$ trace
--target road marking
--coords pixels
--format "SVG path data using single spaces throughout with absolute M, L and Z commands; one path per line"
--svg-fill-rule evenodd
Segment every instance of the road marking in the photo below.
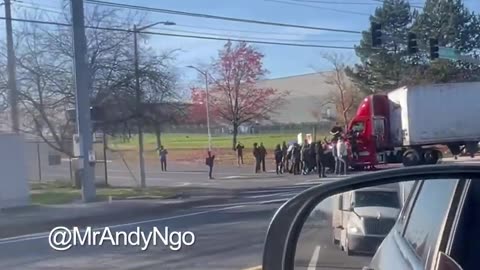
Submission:
M 320 253 L 321 246 L 316 246 L 316 247 L 313 253 L 307 269 L 308 270 L 315 270 L 317 269 L 317 265 L 319 257 L 319 253 Z
M 237 206 L 224 207 L 224 208 L 208 210 L 192 213 L 179 215 L 168 217 L 153 219 L 134 222 L 129 223 L 112 225 L 104 227 L 95 228 L 93 231 L 103 230 L 107 227 L 111 229 L 114 228 L 125 227 L 134 225 L 138 225 L 148 223 L 163 221 L 193 216 L 222 211 L 232 209 L 244 207 L 244 205 L 235 205 Z M 20 242 L 40 239 L 48 237 L 50 232 L 40 233 L 30 234 L 0 239 L 0 245 Z
M 279 196 L 292 196 L 292 197 L 297 194 L 301 192 L 300 191 L 298 192 L 282 192 L 271 194 L 258 195 L 252 196 L 248 196 L 245 198 L 253 198 L 251 199 L 260 198 L 268 197 Z
M 258 266 L 247 268 L 241 270 L 262 270 L 262 265 L 258 265 Z

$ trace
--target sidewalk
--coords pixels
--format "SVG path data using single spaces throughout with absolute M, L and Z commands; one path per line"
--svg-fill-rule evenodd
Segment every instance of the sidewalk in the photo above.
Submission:
M 90 226 L 104 226 L 116 223 L 128 223 L 143 218 L 174 212 L 181 209 L 185 209 L 204 204 L 218 204 L 225 203 L 233 197 L 230 193 L 222 196 L 214 195 L 194 196 L 185 198 L 181 198 L 158 200 L 126 200 L 106 202 L 98 202 L 86 204 L 80 203 L 63 205 L 47 206 L 34 205 L 20 208 L 6 209 L 0 209 L 0 239 L 28 234 L 48 232 L 57 226 L 64 226 L 68 227 L 77 226 L 81 227 Z

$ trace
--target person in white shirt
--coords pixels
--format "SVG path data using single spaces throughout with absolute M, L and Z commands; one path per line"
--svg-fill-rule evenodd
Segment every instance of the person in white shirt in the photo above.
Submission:
M 336 152 L 338 160 L 338 169 L 337 173 L 340 174 L 341 174 L 342 170 L 344 172 L 343 175 L 347 175 L 347 154 L 348 156 L 346 145 L 344 139 L 340 137 L 337 142 L 336 147 Z

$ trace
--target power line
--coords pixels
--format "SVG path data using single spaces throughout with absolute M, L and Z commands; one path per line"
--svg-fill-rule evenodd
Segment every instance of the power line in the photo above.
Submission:
M 410 3 L 406 2 L 411 6 L 409 7 L 419 8 L 423 8 L 423 7 L 418 5 L 414 5 Z M 386 1 L 384 0 L 370 0 L 376 2 L 383 3 Z
M 351 11 L 338 9 L 328 8 L 320 6 L 313 5 L 300 3 L 296 2 L 292 2 L 277 0 L 265 0 L 263 1 L 269 2 L 273 2 L 283 4 L 291 5 L 296 6 L 300 6 L 314 8 L 318 9 L 334 11 L 334 12 L 351 14 L 365 16 L 369 16 L 372 14 L 367 13 Z
M 226 41 L 245 42 L 254 44 L 275 45 L 284 46 L 299 47 L 318 48 L 337 49 L 341 49 L 350 50 L 354 49 L 353 47 L 341 46 L 322 45 L 316 44 L 305 44 L 286 42 L 277 42 L 265 41 L 242 39 L 222 37 L 212 37 L 193 35 L 188 35 L 168 33 L 147 31 L 140 31 L 140 33 L 155 35 L 167 36 L 184 38 L 188 38 L 209 40 Z M 25 19 L 12 18 L 11 20 L 21 22 L 42 24 L 49 25 L 64 26 L 68 27 L 72 26 L 71 24 L 46 21 L 42 21 Z M 126 29 L 105 27 L 95 26 L 85 26 L 85 28 L 92 29 L 111 31 L 126 32 L 132 33 L 134 30 Z M 0 19 L 5 20 L 5 17 L 0 17 Z
M 231 35 L 226 34 L 228 35 L 223 34 L 222 36 L 228 38 L 246 39 L 265 40 L 271 41 L 286 42 L 349 42 L 349 43 L 353 42 L 357 42 L 359 40 L 312 40 L 310 39 L 298 40 L 275 38 L 254 37 L 250 37 Z M 204 35 L 220 35 L 217 33 L 212 33 L 204 32 L 192 31 L 172 29 L 162 28 L 152 28 L 154 29 L 164 31 L 183 33 L 195 34 Z
M 378 4 L 370 2 L 345 2 L 333 1 L 315 0 L 291 0 L 295 2 L 308 3 L 312 3 L 325 4 L 344 5 L 378 5 Z
M 296 33 L 285 33 L 270 31 L 263 31 L 245 30 L 241 29 L 223 28 L 209 27 L 205 26 L 201 26 L 186 24 L 182 24 L 176 23 L 175 27 L 176 26 L 190 28 L 202 29 L 219 31 L 236 32 L 242 33 L 263 34 L 271 35 L 292 36 L 297 36 L 300 34 Z M 338 40 L 341 41 L 351 41 L 349 40 Z M 311 34 L 314 35 L 318 35 L 316 34 Z
M 319 27 L 292 24 L 273 22 L 262 21 L 229 17 L 219 16 L 206 14 L 196 13 L 187 12 L 174 10 L 164 9 L 134 5 L 125 4 L 110 2 L 95 0 L 84 0 L 88 3 L 121 8 L 141 10 L 141 11 L 145 11 L 161 13 L 177 15 L 196 17 L 211 19 L 231 21 L 238 22 L 255 24 L 270 25 L 275 26 L 286 27 L 315 30 L 337 32 L 357 34 L 361 34 L 361 31 L 339 29 Z

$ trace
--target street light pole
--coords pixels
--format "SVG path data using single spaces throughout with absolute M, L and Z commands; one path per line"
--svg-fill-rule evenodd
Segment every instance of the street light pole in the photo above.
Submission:
M 209 103 L 209 87 L 208 78 L 208 74 L 209 73 L 205 72 L 205 80 L 206 98 L 206 108 L 207 124 L 208 142 L 208 146 L 210 152 L 211 150 L 211 137 L 210 122 Z
M 146 186 L 145 166 L 144 155 L 143 129 L 143 112 L 141 103 L 142 99 L 140 85 L 139 63 L 138 54 L 137 26 L 134 24 L 133 36 L 134 34 L 134 55 L 135 77 L 135 82 L 136 104 L 137 123 L 138 133 L 138 140 L 139 162 L 140 170 L 141 188 L 145 188 Z
M 142 92 L 140 86 L 139 56 L 138 47 L 138 43 L 137 34 L 141 31 L 159 24 L 170 25 L 175 25 L 175 23 L 167 21 L 165 22 L 158 22 L 139 28 L 135 24 L 133 29 L 134 41 L 134 55 L 135 77 L 136 108 L 138 135 L 139 167 L 140 165 L 140 182 L 141 188 L 145 188 L 146 186 L 145 160 L 144 159 L 144 148 L 143 125 L 143 117 L 142 96 Z
M 208 73 L 207 71 L 203 71 L 196 67 L 191 65 L 186 67 L 194 69 L 205 77 L 205 81 L 206 101 L 206 111 L 207 123 L 208 143 L 208 148 L 210 152 L 211 150 L 211 137 L 210 122 L 209 103 L 209 88 L 208 77 Z

